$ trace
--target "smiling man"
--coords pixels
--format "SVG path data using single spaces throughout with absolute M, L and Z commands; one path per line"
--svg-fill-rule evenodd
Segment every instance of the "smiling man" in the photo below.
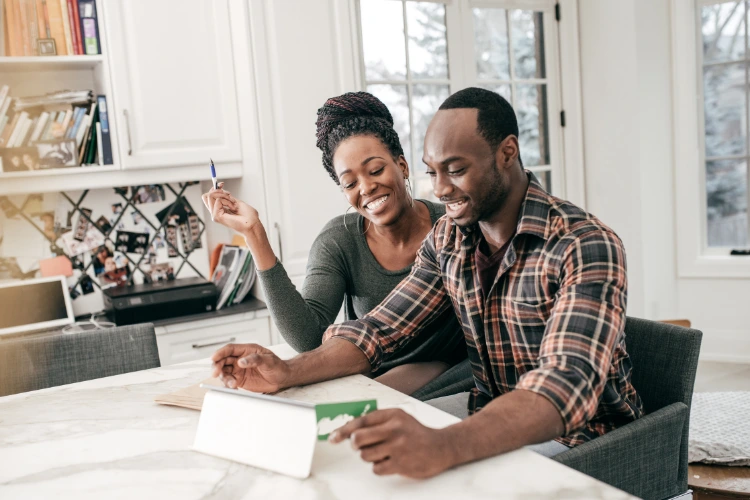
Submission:
M 229 386 L 264 392 L 375 370 L 424 331 L 426 326 L 452 307 L 464 329 L 476 387 L 469 393 L 433 400 L 432 404 L 466 419 L 442 430 L 426 428 L 400 409 L 380 410 L 348 423 L 331 436 L 334 443 L 348 439 L 378 474 L 400 474 L 411 477 L 429 477 L 457 465 L 527 446 L 549 457 L 604 434 L 642 416 L 642 404 L 631 383 L 631 368 L 624 337 L 627 279 L 624 247 L 615 233 L 594 216 L 545 192 L 533 174 L 523 169 L 519 148 L 517 118 L 504 98 L 484 89 L 468 88 L 447 98 L 426 131 L 424 160 L 433 179 L 434 191 L 448 209 L 425 239 L 409 276 L 377 307 L 363 318 L 328 328 L 323 346 L 286 362 L 256 345 L 228 346 L 214 354 L 215 370 Z

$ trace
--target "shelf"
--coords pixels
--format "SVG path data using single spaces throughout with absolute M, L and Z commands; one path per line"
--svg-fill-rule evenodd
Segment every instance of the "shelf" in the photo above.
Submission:
M 119 186 L 210 180 L 210 174 L 207 165 L 197 165 L 135 169 L 123 169 L 118 165 L 110 165 L 98 166 L 93 166 L 58 168 L 25 172 L 0 172 L 0 196 L 6 195 L 108 188 Z M 223 179 L 239 178 L 243 176 L 242 162 L 222 164 L 220 174 Z
M 0 71 L 34 71 L 92 69 L 102 64 L 104 60 L 103 55 L 76 55 L 72 56 L 45 56 L 13 57 L 0 57 Z

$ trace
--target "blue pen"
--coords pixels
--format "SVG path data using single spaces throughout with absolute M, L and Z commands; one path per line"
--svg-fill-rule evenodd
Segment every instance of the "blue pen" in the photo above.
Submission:
M 217 190 L 218 188 L 217 178 L 215 170 L 215 168 L 212 158 L 211 161 L 211 167 L 210 165 L 211 173 L 211 177 L 213 184 L 214 189 Z

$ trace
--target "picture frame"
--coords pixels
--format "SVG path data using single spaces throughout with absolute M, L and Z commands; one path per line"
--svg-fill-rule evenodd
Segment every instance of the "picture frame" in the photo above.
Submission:
M 2 160 L 2 171 L 8 172 L 31 171 L 41 169 L 40 158 L 36 147 L 20 147 L 18 148 L 8 148 L 0 150 L 0 157 Z
M 40 168 L 44 169 L 49 168 L 71 167 L 78 166 L 76 140 L 74 139 L 63 139 L 61 140 L 37 142 L 36 146 L 38 153 Z
M 42 39 L 38 39 L 37 44 L 37 51 L 39 56 L 53 56 L 57 55 L 56 44 L 55 39 L 51 38 L 46 38 Z

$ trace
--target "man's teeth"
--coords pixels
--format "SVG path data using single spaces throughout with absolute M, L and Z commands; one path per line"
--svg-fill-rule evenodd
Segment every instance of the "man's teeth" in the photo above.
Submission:
M 448 206 L 451 210 L 456 211 L 460 209 L 463 206 L 464 202 L 465 201 L 460 201 L 453 203 L 449 203 Z
M 387 200 L 388 196 L 387 195 L 372 201 L 365 207 L 369 210 L 374 210 L 378 208 Z

